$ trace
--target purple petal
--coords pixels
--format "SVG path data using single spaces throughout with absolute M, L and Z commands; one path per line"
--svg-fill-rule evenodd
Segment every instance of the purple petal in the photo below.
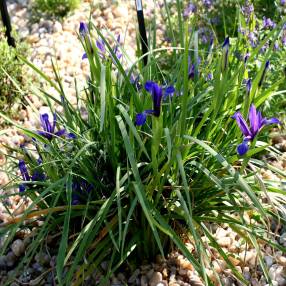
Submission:
M 246 137 L 251 137 L 251 133 L 247 124 L 242 116 L 243 115 L 239 112 L 237 112 L 231 117 L 234 119 L 235 119 L 241 131 L 244 135 Z
M 263 121 L 264 119 L 260 111 L 258 111 L 257 114 L 259 125 L 259 130 L 263 125 Z
M 252 85 L 251 79 L 248 79 L 246 85 L 246 89 L 248 94 L 250 94 L 251 89 Z
M 226 37 L 222 46 L 222 48 L 228 49 L 230 44 L 229 37 Z
M 118 34 L 117 39 L 118 40 L 116 40 L 119 45 L 120 43 L 120 34 Z
M 32 181 L 44 181 L 46 178 L 46 176 L 41 172 L 37 170 L 35 170 L 32 176 Z
M 266 73 L 268 70 L 270 65 L 270 61 L 268 59 L 267 61 L 264 68 L 261 78 L 258 84 L 259 88 L 261 86 L 265 78 Z
M 52 134 L 48 133 L 45 131 L 37 131 L 37 135 L 38 134 L 48 139 L 49 140 L 53 139 L 52 138 Z
M 168 86 L 165 90 L 165 94 L 168 95 L 170 95 L 174 93 L 175 91 L 175 90 L 174 86 Z
M 51 133 L 54 133 L 57 121 L 57 118 L 56 113 L 53 113 L 53 125 L 52 126 Z
M 153 86 L 152 93 L 154 109 L 156 112 L 157 113 L 153 115 L 158 116 L 159 116 L 160 112 L 161 103 L 162 95 L 163 95 L 162 88 L 156 83 L 154 83 Z M 157 114 L 158 112 L 158 115 Z
M 175 92 L 175 88 L 172 86 L 168 86 L 165 90 L 163 100 L 165 100 L 169 97 L 172 97 Z
M 19 187 L 19 192 L 24 192 L 26 188 L 24 184 L 20 184 Z
M 89 58 L 88 57 L 86 53 L 84 53 L 82 57 L 82 60 Z
M 145 86 L 145 90 L 150 93 L 152 93 L 153 87 L 153 85 L 156 83 L 152 81 L 146 81 Z
M 190 67 L 189 65 L 188 75 L 188 79 L 193 79 L 195 75 L 195 66 L 193 63 Z
M 86 23 L 82 22 L 80 22 L 80 24 L 79 31 L 80 35 L 84 37 L 85 35 L 89 33 L 88 27 Z
M 22 176 L 24 181 L 30 181 L 30 177 L 28 173 L 27 167 L 24 161 L 25 160 L 19 160 L 19 164 L 18 165 Z
M 249 147 L 246 141 L 242 141 L 244 142 L 240 144 L 237 146 L 237 153 L 241 156 L 242 156 L 247 153 L 247 152 L 249 148 Z
M 259 127 L 261 123 L 259 120 L 262 119 L 258 116 L 256 108 L 254 104 L 252 104 L 249 110 L 249 115 L 250 129 L 254 138 L 255 134 L 256 135 L 259 129 Z
M 104 55 L 106 51 L 105 46 L 105 45 L 104 41 L 100 38 L 99 40 L 96 40 L 96 45 L 99 50 L 99 52 L 103 54 Z
M 264 118 L 262 122 L 262 125 L 278 124 L 281 124 L 280 120 L 276 118 L 272 118 L 268 119 Z
M 147 117 L 147 116 L 146 112 L 142 112 L 144 113 L 140 113 L 136 115 L 135 124 L 139 126 L 141 126 L 145 124 Z
M 62 129 L 60 130 L 56 132 L 55 131 L 55 135 L 59 137 L 65 134 L 66 132 L 66 130 L 64 129 Z
M 68 139 L 75 139 L 78 137 L 73 133 L 69 133 L 67 136 Z
M 41 114 L 40 117 L 41 123 L 44 130 L 45 131 L 49 133 L 51 133 L 51 125 L 49 121 L 49 116 L 46 112 L 45 114 Z

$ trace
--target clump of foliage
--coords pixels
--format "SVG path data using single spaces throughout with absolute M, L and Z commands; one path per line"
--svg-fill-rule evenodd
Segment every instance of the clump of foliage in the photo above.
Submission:
M 26 79 L 24 75 L 24 65 L 17 57 L 17 53 L 25 56 L 27 55 L 27 44 L 17 41 L 16 45 L 16 49 L 8 45 L 7 40 L 3 31 L 0 31 L 0 109 L 5 112 L 10 111 L 11 107 L 17 100 L 20 97 L 20 93 L 17 89 L 14 83 L 15 82 L 20 85 L 21 85 L 23 90 L 25 89 Z
M 38 13 L 43 14 L 48 16 L 59 17 L 63 17 L 67 15 L 70 12 L 74 10 L 79 6 L 80 2 L 80 0 L 34 0 L 33 5 L 33 9 L 35 13 Z
M 281 22 L 254 47 L 241 35 L 237 38 L 227 36 L 223 44 L 217 40 L 208 45 L 201 44 L 199 34 L 200 25 L 192 19 L 189 24 L 182 21 L 180 1 L 176 1 L 180 19 L 174 26 L 171 19 L 167 19 L 169 32 L 172 37 L 173 47 L 150 50 L 147 66 L 143 66 L 139 60 L 126 67 L 127 54 L 120 45 L 120 36 L 111 44 L 93 25 L 80 24 L 79 38 L 85 50 L 82 58 L 90 64 L 90 76 L 83 91 L 76 88 L 77 103 L 73 105 L 69 102 L 56 69 L 56 83 L 50 80 L 28 61 L 22 59 L 46 79 L 51 86 L 58 92 L 60 100 L 44 91 L 46 102 L 51 107 L 51 114 L 39 114 L 41 130 L 30 130 L 18 125 L 25 135 L 32 138 L 32 147 L 22 146 L 18 153 L 19 160 L 12 162 L 20 169 L 21 177 L 14 175 L 13 180 L 19 188 L 19 192 L 12 194 L 30 198 L 32 203 L 22 216 L 15 221 L 14 225 L 2 224 L 1 231 L 10 233 L 3 246 L 2 253 L 6 250 L 15 233 L 22 228 L 33 228 L 33 239 L 17 269 L 29 263 L 35 253 L 46 243 L 46 236 L 61 232 L 61 239 L 56 235 L 55 244 L 58 251 L 55 268 L 58 285 L 81 285 L 86 277 L 95 271 L 102 271 L 101 262 L 108 261 L 105 276 L 101 278 L 100 285 L 107 285 L 107 279 L 125 262 L 142 261 L 153 258 L 158 252 L 163 256 L 175 245 L 191 262 L 200 275 L 209 285 L 213 285 L 205 271 L 206 266 L 212 267 L 213 252 L 219 253 L 235 277 L 243 283 L 248 283 L 233 265 L 226 250 L 218 245 L 212 234 L 210 224 L 227 225 L 255 247 L 259 257 L 259 263 L 264 273 L 266 268 L 258 241 L 263 240 L 273 247 L 284 249 L 265 235 L 269 218 L 279 216 L 279 212 L 274 212 L 273 208 L 279 209 L 285 202 L 280 183 L 262 179 L 260 168 L 271 168 L 268 163 L 258 158 L 261 152 L 270 150 L 268 143 L 267 130 L 270 124 L 280 124 L 275 110 L 269 109 L 269 116 L 259 113 L 267 99 L 281 86 L 268 82 L 275 72 L 278 84 L 284 80 L 281 69 L 271 70 L 269 61 L 275 52 L 273 47 L 283 28 Z M 28 220 L 36 216 L 44 221 L 36 230 Z M 193 252 L 186 248 L 183 240 L 187 239 L 195 247 Z M 285 180 L 286 173 L 272 167 L 281 180 Z M 64 112 L 55 114 L 55 104 L 61 105 Z M 270 38 L 271 43 L 264 53 L 259 52 Z M 155 46 L 156 28 L 149 39 Z M 243 27 L 245 22 L 241 13 L 237 19 Z M 245 213 L 252 218 L 250 222 L 244 220 Z M 180 31 L 179 38 L 175 38 L 175 31 Z M 208 237 L 208 242 L 202 240 L 202 236 Z

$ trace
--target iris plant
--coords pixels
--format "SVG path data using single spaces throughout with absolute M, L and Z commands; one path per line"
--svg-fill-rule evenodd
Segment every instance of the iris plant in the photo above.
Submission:
M 106 59 L 106 51 L 105 42 L 101 38 L 96 41 L 96 45 L 98 49 L 99 53 L 99 55 L 102 59 Z M 122 55 L 119 50 L 120 40 L 120 33 L 117 37 L 115 47 L 114 45 L 113 52 L 118 60 L 122 57 Z M 108 53 L 110 58 L 115 62 L 112 54 L 110 53 Z
M 72 133 L 67 133 L 66 129 L 61 129 L 57 131 L 55 131 L 56 124 L 57 122 L 57 118 L 55 112 L 53 115 L 53 120 L 52 124 L 49 120 L 49 115 L 46 113 L 40 115 L 40 119 L 43 130 L 39 131 L 38 130 L 38 134 L 44 137 L 50 141 L 52 140 L 54 136 L 60 136 L 58 137 L 65 135 L 67 138 L 74 139 L 77 137 Z
M 136 114 L 135 124 L 139 126 L 144 125 L 146 121 L 147 117 L 147 115 L 152 115 L 158 117 L 160 117 L 162 97 L 164 100 L 166 99 L 174 94 L 175 90 L 173 86 L 169 86 L 163 90 L 163 88 L 156 83 L 152 81 L 147 81 L 145 84 L 145 90 L 151 94 L 153 102 L 153 109 L 147 110 L 142 111 L 144 112 Z
M 18 164 L 22 177 L 24 181 L 41 181 L 45 180 L 46 176 L 44 175 L 42 171 L 38 170 L 34 170 L 31 177 L 28 172 L 27 166 L 24 160 L 20 159 L 22 160 L 19 160 L 19 164 Z M 25 184 L 20 184 L 19 186 L 19 190 L 20 192 L 24 192 L 26 188 Z
M 257 135 L 261 130 L 264 126 L 272 124 L 281 124 L 279 120 L 276 118 L 272 118 L 268 119 L 263 117 L 260 111 L 257 111 L 255 106 L 252 104 L 249 110 L 249 114 L 248 116 L 250 125 L 249 127 L 242 115 L 239 111 L 235 113 L 231 118 L 235 119 L 241 131 L 244 136 L 243 142 L 242 143 L 238 145 L 237 150 L 238 154 L 242 156 L 242 155 L 246 154 L 249 148 L 249 142 L 253 141 Z

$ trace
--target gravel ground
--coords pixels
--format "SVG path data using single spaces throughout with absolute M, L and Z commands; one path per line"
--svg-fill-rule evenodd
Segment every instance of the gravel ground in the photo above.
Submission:
M 87 62 L 81 60 L 83 49 L 77 39 L 77 33 L 80 21 L 87 21 L 91 9 L 89 1 L 84 1 L 78 10 L 66 18 L 63 22 L 41 19 L 39 23 L 30 25 L 28 21 L 30 16 L 27 6 L 30 1 L 24 0 L 17 1 L 9 1 L 9 9 L 12 22 L 18 31 L 21 37 L 31 45 L 31 61 L 52 78 L 53 74 L 51 63 L 52 58 L 57 59 L 66 92 L 71 101 L 75 100 L 73 83 L 75 76 L 80 84 L 85 84 L 88 69 Z M 119 273 L 110 280 L 110 285 L 116 286 L 123 285 L 162 286 L 167 285 L 171 286 L 188 285 L 198 286 L 203 284 L 198 277 L 190 262 L 178 252 L 172 252 L 165 260 L 159 255 L 153 263 L 142 265 L 131 273 Z M 226 226 L 218 226 L 210 226 L 219 244 L 225 251 L 237 269 L 252 286 L 267 285 L 261 269 L 257 264 L 259 259 L 256 250 L 250 246 L 245 244 L 244 240 Z M 93 23 L 100 28 L 107 28 L 114 33 L 124 34 L 124 45 L 132 61 L 135 56 L 133 47 L 135 40 L 135 25 L 136 21 L 133 1 L 125 0 L 118 6 L 106 1 L 101 4 L 101 9 L 95 8 L 92 13 Z M 22 285 L 54 285 L 54 274 L 55 256 L 52 239 L 46 250 L 37 254 L 31 264 L 19 274 L 11 286 Z M 14 274 L 14 269 L 30 241 L 30 234 L 28 229 L 27 232 L 20 231 L 11 245 L 8 254 L 0 257 L 0 285 L 4 284 L 8 277 Z M 286 286 L 286 255 L 280 251 L 274 251 L 272 247 L 262 243 L 260 247 L 274 285 Z M 242 285 L 234 279 L 231 270 L 226 268 L 226 265 L 218 254 L 212 251 L 213 271 L 210 266 L 206 271 L 217 286 L 218 274 L 222 279 L 222 285 Z M 19 196 L 14 196 L 0 204 L 0 219 L 3 223 L 8 221 L 7 208 L 15 215 L 22 213 L 29 201 L 21 200 Z M 282 153 L 278 160 L 272 157 L 268 159 L 272 165 L 286 171 L 286 137 L 275 135 L 272 142 Z M 19 111 L 14 120 L 20 124 L 33 129 L 38 127 L 39 121 L 29 106 L 28 107 Z M 25 142 L 25 138 L 14 128 L 7 128 L 5 134 L 0 136 L 0 143 L 16 147 Z M 273 223 L 271 231 L 277 230 L 280 236 L 273 235 L 273 241 L 286 247 L 286 228 Z M 41 114 L 46 108 L 38 98 L 32 95 L 28 95 L 28 97 Z M 86 278 L 85 285 L 95 285 L 102 274 L 97 272 Z M 271 172 L 262 169 L 261 174 L 264 178 L 279 182 L 279 178 Z M 8 182 L 7 173 L 0 171 L 0 186 L 5 186 Z M 0 166 L 5 166 L 5 150 L 0 146 Z M 148 5 L 149 8 L 145 12 L 148 17 L 152 12 L 152 5 Z M 189 242 L 185 245 L 192 251 L 194 250 L 193 243 Z M 0 249 L 5 241 L 5 237 L 0 237 Z M 163 30 L 159 29 L 159 38 L 163 39 Z M 103 262 L 102 266 L 103 272 L 105 267 Z M 53 90 L 48 91 L 53 94 Z M 208 238 L 203 238 L 206 242 Z

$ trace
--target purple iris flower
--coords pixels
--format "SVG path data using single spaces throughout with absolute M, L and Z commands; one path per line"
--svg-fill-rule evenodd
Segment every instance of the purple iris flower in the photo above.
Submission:
M 282 44 L 285 48 L 286 44 L 286 35 L 282 37 L 281 42 L 282 40 Z
M 191 2 L 189 4 L 185 9 L 183 13 L 184 18 L 185 17 L 187 17 L 192 13 L 196 13 L 197 11 L 197 6 Z
M 257 112 L 256 108 L 253 103 L 249 110 L 249 115 L 248 115 L 250 126 L 250 128 L 248 125 L 242 115 L 239 111 L 235 113 L 231 118 L 235 119 L 241 131 L 244 136 L 243 142 L 242 143 L 238 145 L 237 150 L 238 154 L 241 156 L 247 153 L 249 147 L 248 143 L 254 140 L 254 139 L 264 126 L 272 124 L 281 124 L 281 123 L 277 118 L 273 118 L 267 119 L 268 118 L 263 118 L 261 112 L 259 111 Z
M 254 49 L 256 46 L 257 42 L 257 38 L 253 32 L 250 32 L 248 35 L 248 39 L 250 43 L 250 44 Z
M 168 96 L 172 96 L 174 94 L 175 90 L 173 86 L 168 86 L 164 91 L 164 96 L 163 93 L 163 88 L 156 83 L 152 81 L 147 81 L 145 84 L 145 90 L 151 94 L 153 101 L 153 109 L 151 110 L 145 110 L 141 113 L 136 114 L 135 124 L 139 126 L 144 125 L 147 119 L 147 115 L 152 115 L 158 117 L 160 116 L 162 98 L 166 99 Z
M 83 22 L 80 22 L 79 33 L 82 37 L 84 37 L 89 34 L 89 30 L 87 24 Z
M 212 73 L 208 73 L 207 77 L 205 78 L 209 81 L 211 81 L 213 78 L 213 74 Z
M 44 173 L 37 169 L 32 172 L 32 174 L 31 178 L 28 172 L 27 166 L 24 160 L 20 159 L 22 160 L 19 160 L 19 164 L 18 164 L 22 177 L 24 181 L 41 181 L 45 180 L 46 176 L 45 177 Z M 19 190 L 20 192 L 24 192 L 26 188 L 25 184 L 20 184 L 19 186 Z
M 228 63 L 228 57 L 230 44 L 229 37 L 226 37 L 226 38 L 222 46 L 223 50 L 223 63 L 222 68 L 223 66 L 223 71 L 225 71 L 227 67 Z
M 49 115 L 46 113 L 40 115 L 40 119 L 43 130 L 44 131 L 38 131 L 37 133 L 50 141 L 52 140 L 54 136 L 59 136 L 59 137 L 64 135 L 68 138 L 71 139 L 75 139 L 76 137 L 77 136 L 72 133 L 67 133 L 66 129 L 61 129 L 56 132 L 55 131 L 55 130 L 57 119 L 55 112 L 53 115 L 53 120 L 52 124 L 49 120 Z
M 286 0 L 281 0 L 280 3 L 282 6 L 285 6 L 286 2 Z
M 136 77 L 133 73 L 130 75 L 130 82 L 136 89 L 138 92 L 142 87 L 142 86 L 140 82 L 140 78 L 138 74 Z
M 81 198 L 91 193 L 91 192 L 94 188 L 94 186 L 83 179 L 75 181 L 72 184 L 72 205 L 77 205 L 81 203 Z
M 275 41 L 274 46 L 274 50 L 277 51 L 279 50 L 279 45 L 278 41 Z
M 246 83 L 246 88 L 248 96 L 249 95 L 251 90 L 252 84 L 251 79 L 248 79 Z
M 88 47 L 91 53 L 93 52 L 92 45 L 89 33 L 89 30 L 87 24 L 83 22 L 80 22 L 79 33 L 80 35 L 83 39 L 85 41 L 88 43 Z M 85 52 L 82 57 L 82 59 L 86 59 L 87 58 L 87 54 Z
M 275 22 L 273 22 L 270 18 L 266 18 L 264 15 L 263 20 L 263 28 L 266 29 L 271 29 L 275 28 L 276 25 Z
M 53 135 L 60 136 L 65 135 L 66 131 L 65 129 L 60 129 L 59 131 L 55 132 L 56 122 L 57 122 L 57 118 L 55 112 L 53 115 L 53 120 L 52 124 L 49 120 L 49 115 L 46 113 L 40 115 L 40 119 L 43 130 L 44 131 L 38 131 L 38 134 L 48 139 L 49 140 L 53 140 L 51 139 L 55 136 Z
M 260 80 L 258 84 L 258 85 L 260 88 L 265 78 L 266 73 L 268 70 L 270 65 L 270 61 L 268 60 L 267 59 L 265 66 Z
M 105 43 L 102 38 L 98 38 L 100 39 L 96 40 L 96 45 L 98 49 L 99 55 L 102 59 L 106 59 L 107 58 L 106 54 L 107 50 L 106 51 Z M 115 56 L 118 60 L 122 57 L 122 53 L 119 51 L 120 41 L 120 34 L 117 36 L 116 43 L 113 49 L 113 54 L 114 52 Z M 116 62 L 112 54 L 108 52 L 109 56 L 112 60 L 115 64 Z
M 244 6 L 242 6 L 242 12 L 246 18 L 247 22 L 248 23 L 250 19 L 251 15 L 254 11 L 254 7 L 253 4 L 248 1 L 247 0 Z
M 245 65 L 248 60 L 250 56 L 250 54 L 251 53 L 247 52 L 244 57 L 244 63 Z
M 208 9 L 212 7 L 213 3 L 213 1 L 211 0 L 204 0 L 202 1 L 204 6 L 206 7 L 204 8 L 208 8 Z
M 195 64 L 191 64 L 190 66 L 189 64 L 188 75 L 188 79 L 194 79 L 195 73 Z

